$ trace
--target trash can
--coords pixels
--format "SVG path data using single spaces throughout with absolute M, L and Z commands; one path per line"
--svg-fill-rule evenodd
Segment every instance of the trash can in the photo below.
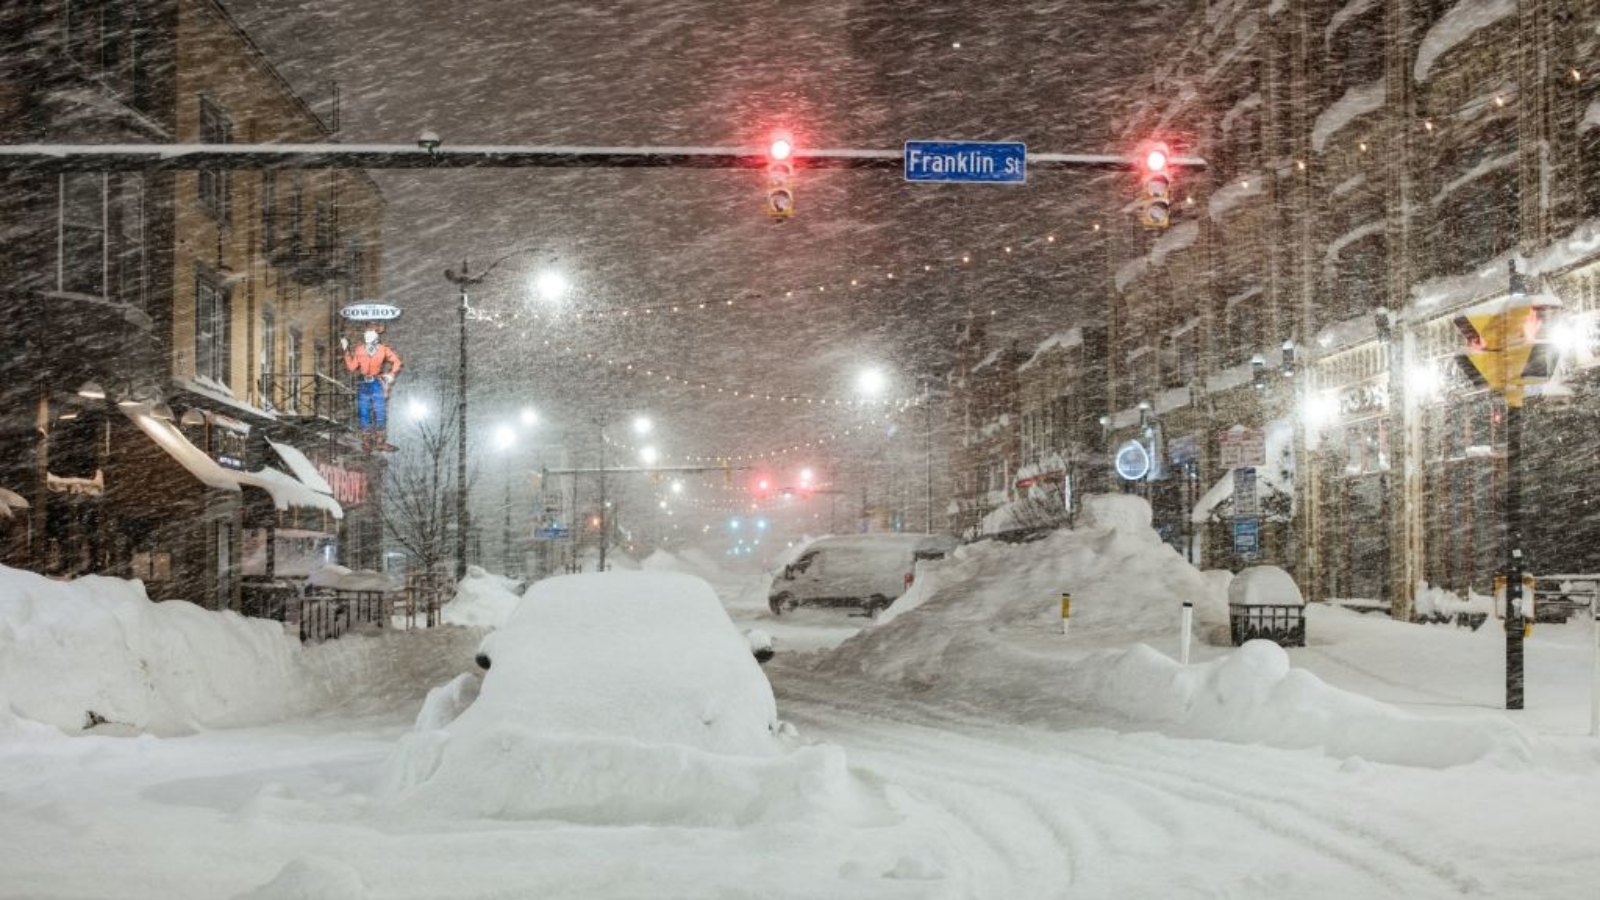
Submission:
M 1306 629 L 1303 598 L 1291 575 L 1274 565 L 1246 568 L 1235 576 L 1229 586 L 1229 613 L 1232 645 L 1238 646 L 1249 640 L 1268 639 L 1284 647 L 1302 647 L 1306 645 Z

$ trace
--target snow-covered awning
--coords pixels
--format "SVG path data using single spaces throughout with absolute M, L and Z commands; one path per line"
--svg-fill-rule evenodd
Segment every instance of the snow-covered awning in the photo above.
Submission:
M 333 489 L 315 466 L 303 452 L 292 445 L 275 442 L 268 438 L 267 443 L 287 466 L 290 473 L 313 490 L 321 493 L 333 495 Z
M 1287 418 L 1272 420 L 1264 430 L 1264 453 L 1266 464 L 1257 469 L 1258 484 L 1266 489 L 1292 497 L 1294 493 L 1293 422 Z M 1232 499 L 1234 490 L 1234 471 L 1228 470 L 1200 497 L 1191 511 L 1191 523 L 1202 524 L 1208 521 L 1216 509 Z M 1278 520 L 1273 516 L 1266 516 L 1270 520 Z
M 217 490 L 239 493 L 246 485 L 264 490 L 271 496 L 277 509 L 303 508 L 323 510 L 336 518 L 343 518 L 343 508 L 332 497 L 314 490 L 299 479 L 271 467 L 253 473 L 231 470 L 220 465 L 203 451 L 193 445 L 172 422 L 155 418 L 145 410 L 137 408 L 123 408 L 124 414 L 181 466 L 203 484 Z
M 4 487 L 0 487 L 0 514 L 10 515 L 10 509 L 26 509 L 30 507 L 29 502 L 19 494 Z

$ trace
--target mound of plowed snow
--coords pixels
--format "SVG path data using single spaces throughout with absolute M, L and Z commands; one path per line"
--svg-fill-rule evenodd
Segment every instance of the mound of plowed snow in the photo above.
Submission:
M 920 565 L 915 586 L 873 626 L 812 662 L 818 670 L 912 690 L 920 699 L 950 702 L 1010 721 L 1071 727 L 1089 724 L 1158 730 L 1178 735 L 1293 747 L 1324 747 L 1329 754 L 1416 765 L 1453 765 L 1494 753 L 1526 756 L 1525 740 L 1502 722 L 1421 719 L 1379 702 L 1330 686 L 1305 670 L 1291 668 L 1287 652 L 1272 643 L 1254 642 L 1208 662 L 1184 667 L 1177 662 L 1183 601 L 1194 603 L 1197 640 L 1227 646 L 1227 609 L 1215 584 L 1160 541 L 1150 526 L 1149 507 L 1137 497 L 1089 497 L 1084 526 L 1029 544 L 981 543 L 962 547 L 945 560 Z M 1069 631 L 1062 635 L 1061 593 L 1071 593 Z
M 478 566 L 469 566 L 466 575 L 458 584 L 455 596 L 440 609 L 441 618 L 445 623 L 487 628 L 503 627 L 522 598 L 516 592 L 518 584 L 515 580 L 488 572 Z

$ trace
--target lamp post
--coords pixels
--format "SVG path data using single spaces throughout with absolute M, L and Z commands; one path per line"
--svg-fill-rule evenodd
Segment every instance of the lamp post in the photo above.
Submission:
M 543 248 L 522 248 L 503 255 L 477 274 L 470 274 L 467 261 L 463 260 L 459 271 L 447 268 L 444 273 L 446 280 L 457 287 L 459 296 L 458 313 L 459 348 L 458 353 L 456 424 L 457 436 L 456 538 L 456 580 L 464 579 L 466 572 L 467 546 L 466 526 L 468 501 L 467 480 L 467 394 L 468 356 L 467 323 L 470 306 L 468 289 L 477 287 L 502 263 L 516 255 L 545 252 Z

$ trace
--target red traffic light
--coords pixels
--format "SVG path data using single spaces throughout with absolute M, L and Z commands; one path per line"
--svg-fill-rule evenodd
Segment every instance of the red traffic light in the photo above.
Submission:
M 785 133 L 774 136 L 769 146 L 768 155 L 772 160 L 783 161 L 790 159 L 793 152 L 793 145 L 792 138 Z
M 1149 151 L 1145 160 L 1146 168 L 1152 172 L 1160 172 L 1165 171 L 1168 163 L 1168 157 L 1165 149 L 1157 148 Z

